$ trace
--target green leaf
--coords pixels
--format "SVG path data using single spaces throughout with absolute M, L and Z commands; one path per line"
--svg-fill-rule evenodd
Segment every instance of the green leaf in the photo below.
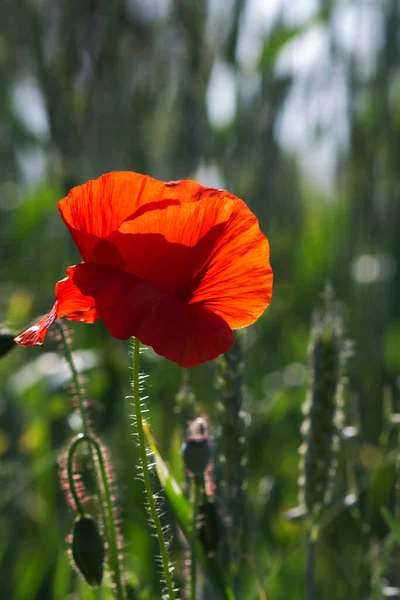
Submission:
M 382 516 L 389 528 L 391 532 L 397 541 L 400 542 L 400 525 L 394 518 L 390 512 L 386 507 L 381 507 L 381 512 Z
M 161 456 L 147 423 L 143 422 L 144 429 L 150 448 L 154 454 L 156 471 L 164 490 L 166 496 L 175 513 L 179 524 L 185 537 L 190 541 L 191 521 L 191 507 L 188 501 L 184 495 L 179 485 L 171 473 L 168 466 Z M 223 600 L 234 600 L 234 596 L 233 592 L 227 583 L 214 556 L 208 556 L 200 543 L 196 543 L 196 554 L 204 570 L 215 589 Z

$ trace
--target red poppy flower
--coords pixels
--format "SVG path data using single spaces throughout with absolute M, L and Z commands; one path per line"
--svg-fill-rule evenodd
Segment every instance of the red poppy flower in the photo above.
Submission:
M 250 325 L 261 315 L 270 302 L 272 291 L 272 271 L 270 266 L 268 241 L 259 228 L 258 221 L 243 201 L 225 191 L 204 187 L 193 181 L 160 182 L 150 177 L 130 172 L 113 172 L 75 188 L 57 204 L 60 212 L 83 258 L 83 263 L 67 268 L 67 277 L 56 284 L 55 291 L 56 302 L 50 312 L 14 340 L 23 347 L 42 344 L 50 325 L 59 317 L 90 323 L 102 318 L 109 332 L 119 340 L 134 336 L 160 354 L 184 367 L 193 367 L 216 357 L 230 348 L 233 343 L 232 330 Z

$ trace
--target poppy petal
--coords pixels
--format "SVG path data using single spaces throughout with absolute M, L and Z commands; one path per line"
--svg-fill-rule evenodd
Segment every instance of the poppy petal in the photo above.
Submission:
M 57 308 L 58 318 L 64 317 L 70 320 L 91 323 L 95 322 L 100 317 L 95 307 L 95 302 L 94 298 L 82 294 L 79 288 L 74 284 L 73 277 L 74 272 L 78 265 L 67 268 L 67 277 L 56 284 L 55 290 L 55 294 L 57 302 Z
M 185 186 L 181 189 L 179 181 L 165 184 L 149 176 L 131 172 L 111 172 L 72 189 L 67 196 L 59 201 L 58 207 L 62 217 L 73 237 L 83 258 L 87 262 L 94 262 L 93 249 L 99 239 L 103 239 L 118 228 L 125 220 L 131 218 L 147 209 L 153 211 L 160 207 L 196 200 L 196 190 L 202 187 L 192 181 L 189 187 Z
M 269 260 L 269 244 L 267 239 L 261 231 L 257 219 L 244 202 L 237 200 L 229 220 L 225 226 L 222 234 L 217 241 L 206 265 L 188 285 L 184 293 L 190 304 L 199 304 L 209 309 L 223 318 L 232 329 L 242 328 L 255 322 L 269 305 L 272 294 L 273 275 Z
M 49 328 L 57 318 L 57 303 L 55 303 L 51 310 L 35 324 L 18 336 L 13 339 L 17 344 L 26 347 L 44 344 L 43 343 Z
M 166 291 L 179 295 L 179 290 L 189 282 L 198 271 L 202 269 L 209 258 L 232 213 L 233 201 L 229 199 L 214 200 L 206 198 L 195 203 L 188 203 L 180 205 L 171 205 L 161 210 L 146 212 L 134 219 L 125 221 L 120 227 L 107 238 L 106 242 L 111 244 L 119 254 L 123 263 L 122 269 L 152 282 Z M 95 249 L 101 244 L 106 241 L 102 240 Z M 101 264 L 106 264 L 103 259 Z
M 74 285 L 70 276 L 56 283 L 55 290 L 56 302 L 50 311 L 35 324 L 20 335 L 15 338 L 15 342 L 22 346 L 33 346 L 42 344 L 52 323 L 58 318 L 65 317 L 71 320 L 91 323 L 99 318 L 95 308 L 93 299 L 82 295 L 79 289 Z M 73 271 L 74 267 L 68 269 L 69 276 Z
M 134 219 L 126 221 L 107 238 L 117 247 L 124 264 L 124 270 L 149 280 L 166 291 L 173 293 L 186 303 L 202 305 L 220 316 L 234 329 L 250 325 L 262 314 L 270 302 L 272 293 L 272 271 L 269 261 L 269 243 L 259 228 L 258 220 L 243 201 L 224 191 L 202 188 L 202 193 L 197 195 L 198 201 L 177 206 L 171 205 L 162 210 L 146 212 Z
M 150 346 L 159 354 L 185 367 L 193 367 L 215 358 L 230 348 L 234 341 L 231 329 L 221 317 L 201 306 L 189 306 L 171 294 L 165 292 L 150 282 L 142 278 L 107 267 L 93 264 L 81 264 L 76 266 L 71 274 L 74 284 L 83 295 L 94 299 L 97 312 L 103 319 L 106 327 L 113 336 L 119 339 L 127 339 L 134 335 L 143 343 Z
M 147 213 L 153 214 L 170 206 L 177 206 L 188 203 L 196 202 L 207 197 L 212 197 L 219 193 L 217 189 L 207 188 L 193 181 L 178 181 L 163 183 L 146 175 L 130 172 L 111 172 L 72 189 L 67 196 L 59 201 L 58 207 L 62 217 L 72 235 L 84 261 L 102 264 L 94 254 L 94 248 L 98 241 L 107 237 L 125 221 L 131 221 Z M 232 197 L 228 192 L 224 192 L 225 197 Z M 113 264 L 114 268 L 119 268 L 118 264 Z

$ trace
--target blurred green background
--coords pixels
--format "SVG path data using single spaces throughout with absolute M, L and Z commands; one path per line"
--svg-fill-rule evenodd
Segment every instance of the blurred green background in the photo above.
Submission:
M 329 522 L 318 545 L 317 583 L 319 600 L 400 597 L 399 557 L 395 546 L 382 571 L 380 560 L 388 533 L 379 505 L 391 506 L 396 477 L 393 468 L 393 439 L 382 409 L 390 400 L 399 412 L 400 276 L 397 266 L 400 252 L 400 3 L 393 0 L 0 0 L 0 323 L 16 333 L 53 304 L 54 282 L 64 277 L 66 267 L 79 261 L 78 252 L 59 216 L 55 203 L 73 186 L 111 170 L 135 170 L 163 180 L 193 178 L 205 184 L 228 189 L 250 204 L 270 242 L 275 281 L 273 302 L 263 317 L 241 336 L 244 365 L 248 498 L 251 515 L 240 599 L 304 599 L 304 523 L 286 519 L 286 511 L 296 506 L 301 414 L 307 383 L 307 348 L 311 315 L 329 279 L 343 305 L 346 336 L 355 342 L 355 353 L 349 364 L 346 392 L 346 424 L 358 426 L 359 436 L 344 451 L 352 458 L 342 462 Z M 41 348 L 15 349 L 0 361 L 0 598 L 6 600 L 55 600 L 92 598 L 91 592 L 72 572 L 64 551 L 73 520 L 59 487 L 56 458 L 80 426 L 65 387 L 69 372 L 51 339 Z M 138 455 L 129 418 L 129 345 L 110 338 L 101 322 L 92 325 L 72 324 L 79 366 L 84 372 L 96 430 L 111 450 L 115 472 L 133 598 L 160 598 L 157 571 L 143 503 L 142 485 L 136 478 Z M 217 432 L 215 365 L 208 364 L 187 372 L 148 351 L 141 362 L 148 375 L 152 429 L 178 480 L 183 484 L 184 476 L 179 450 L 188 418 L 206 414 Z M 172 522 L 172 552 L 180 581 L 181 541 L 167 504 L 166 519 Z M 190 403 L 182 386 L 196 394 L 196 408 Z

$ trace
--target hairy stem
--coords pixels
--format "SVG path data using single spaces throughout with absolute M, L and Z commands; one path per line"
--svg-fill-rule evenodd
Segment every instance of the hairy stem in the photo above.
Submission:
M 91 433 L 89 419 L 87 415 L 84 398 L 79 380 L 79 376 L 73 358 L 69 343 L 66 336 L 65 329 L 62 323 L 56 322 L 55 324 L 60 334 L 65 357 L 70 368 L 78 403 L 78 408 L 82 424 L 83 435 L 86 441 L 92 440 L 89 452 L 89 457 L 94 483 L 96 496 L 98 498 L 105 537 L 108 541 L 109 551 L 109 561 L 112 571 L 112 578 L 117 594 L 118 600 L 123 600 L 124 596 L 121 580 L 121 571 L 119 563 L 114 520 L 112 512 L 112 505 L 106 470 L 100 448 L 97 443 L 90 435 Z M 73 452 L 70 451 L 68 459 L 68 474 L 69 484 L 75 503 L 80 514 L 83 514 L 81 506 L 73 485 L 71 485 L 72 463 L 72 458 Z M 105 505 L 106 503 L 108 514 L 108 520 L 106 513 Z M 99 478 L 102 480 L 103 490 L 100 484 Z M 98 449 L 97 451 L 93 443 L 96 443 Z M 96 454 L 98 459 L 98 464 L 96 464 Z
M 162 530 L 162 526 L 160 520 L 153 495 L 147 459 L 145 436 L 144 434 L 141 409 L 139 374 L 139 359 L 140 341 L 134 337 L 133 346 L 133 370 L 132 381 L 134 405 L 137 429 L 139 445 L 140 456 L 142 464 L 144 484 L 151 517 L 154 523 L 159 546 L 166 587 L 169 600 L 175 600 L 167 549 Z
M 118 600 L 124 600 L 124 594 L 118 557 L 118 553 L 117 534 L 114 519 L 111 489 L 108 480 L 106 467 L 103 455 L 99 444 L 95 438 L 90 435 L 84 434 L 79 434 L 72 443 L 69 450 L 68 461 L 68 476 L 71 492 L 77 505 L 78 510 L 83 516 L 83 510 L 74 486 L 74 482 L 72 469 L 73 461 L 73 456 L 79 445 L 83 443 L 88 443 L 93 449 L 97 456 L 100 474 L 104 491 L 108 523 L 108 561 L 113 574 L 113 580 L 115 585 L 116 595 Z
M 54 325 L 58 330 L 60 334 L 65 356 L 71 371 L 72 377 L 78 402 L 78 409 L 81 417 L 83 433 L 89 436 L 90 430 L 89 421 L 86 412 L 84 399 L 79 379 L 79 377 L 73 358 L 69 343 L 67 339 L 64 327 L 62 323 L 56 321 Z
M 200 483 L 195 476 L 193 477 L 192 484 L 192 517 L 191 540 L 191 589 L 190 587 L 191 592 L 190 596 L 191 600 L 196 600 L 197 578 L 196 552 L 197 530 L 197 522 L 198 510 L 200 491 Z
M 79 378 L 78 372 L 75 365 L 70 347 L 65 331 L 65 326 L 60 322 L 56 322 L 55 325 L 60 333 L 64 354 L 70 369 L 77 399 L 78 409 L 82 424 L 83 434 L 87 436 L 91 434 L 89 419 L 87 415 L 84 398 Z M 98 479 L 99 475 L 97 467 L 93 448 L 90 448 L 90 465 L 93 475 L 95 490 L 99 502 L 102 519 L 105 529 L 104 531 L 107 538 L 107 524 L 102 490 Z

